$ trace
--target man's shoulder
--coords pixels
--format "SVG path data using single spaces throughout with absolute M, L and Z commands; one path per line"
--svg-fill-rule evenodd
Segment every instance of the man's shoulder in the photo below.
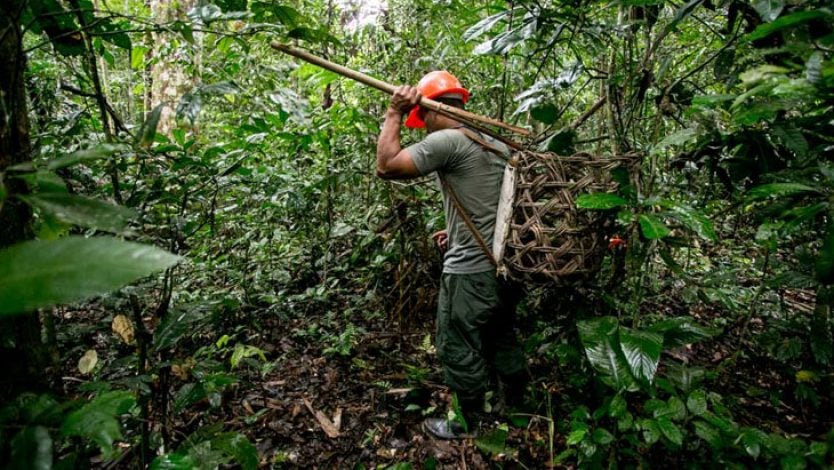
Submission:
M 457 129 L 451 128 L 446 129 L 442 129 L 431 133 L 426 136 L 426 140 L 432 139 L 437 140 L 441 140 L 462 141 L 467 139 L 465 135 Z
M 442 129 L 429 134 L 420 141 L 418 145 L 430 153 L 439 152 L 445 154 L 458 152 L 465 143 L 466 138 L 463 134 L 453 129 Z

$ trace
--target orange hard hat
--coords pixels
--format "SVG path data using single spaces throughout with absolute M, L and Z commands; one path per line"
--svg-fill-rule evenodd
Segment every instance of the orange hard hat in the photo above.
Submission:
M 431 99 L 437 98 L 446 95 L 455 95 L 465 103 L 469 100 L 469 93 L 467 89 L 463 88 L 459 80 L 447 71 L 434 71 L 427 74 L 421 79 L 416 87 L 423 97 Z M 409 128 L 421 128 L 425 127 L 425 123 L 419 116 L 420 106 L 415 106 L 410 112 L 405 124 Z

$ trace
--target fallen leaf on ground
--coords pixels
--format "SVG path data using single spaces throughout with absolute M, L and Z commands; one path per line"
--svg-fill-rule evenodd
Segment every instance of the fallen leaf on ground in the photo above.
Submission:
M 91 373 L 94 369 L 97 364 L 98 360 L 97 352 L 93 349 L 89 349 L 79 360 L 78 365 L 78 369 L 81 373 L 86 375 Z
M 124 315 L 118 315 L 113 318 L 112 325 L 112 331 L 118 335 L 126 344 L 133 344 L 135 339 L 135 334 L 132 322 Z
M 305 398 L 304 400 L 304 404 L 310 412 L 317 420 L 323 431 L 331 438 L 336 438 L 340 436 L 339 426 L 341 422 L 341 408 L 337 409 L 334 419 L 337 423 L 332 422 L 323 412 L 313 409 L 311 402 Z

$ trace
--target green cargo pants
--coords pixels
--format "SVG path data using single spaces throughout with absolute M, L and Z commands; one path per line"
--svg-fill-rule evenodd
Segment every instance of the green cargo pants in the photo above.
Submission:
M 438 306 L 436 348 L 444 373 L 445 382 L 458 396 L 460 400 L 480 400 L 487 389 L 493 372 L 500 377 L 511 377 L 525 370 L 524 356 L 513 329 L 516 306 L 520 297 L 520 290 L 506 287 L 497 280 L 493 271 L 474 274 L 452 274 L 446 273 L 442 274 Z

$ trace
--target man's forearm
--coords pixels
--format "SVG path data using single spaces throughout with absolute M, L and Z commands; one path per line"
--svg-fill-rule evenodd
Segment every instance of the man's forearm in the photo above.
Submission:
M 389 107 L 385 115 L 385 119 L 379 137 L 377 147 L 377 170 L 384 173 L 387 168 L 389 161 L 395 157 L 401 150 L 400 137 L 400 130 L 402 118 L 402 113 Z

